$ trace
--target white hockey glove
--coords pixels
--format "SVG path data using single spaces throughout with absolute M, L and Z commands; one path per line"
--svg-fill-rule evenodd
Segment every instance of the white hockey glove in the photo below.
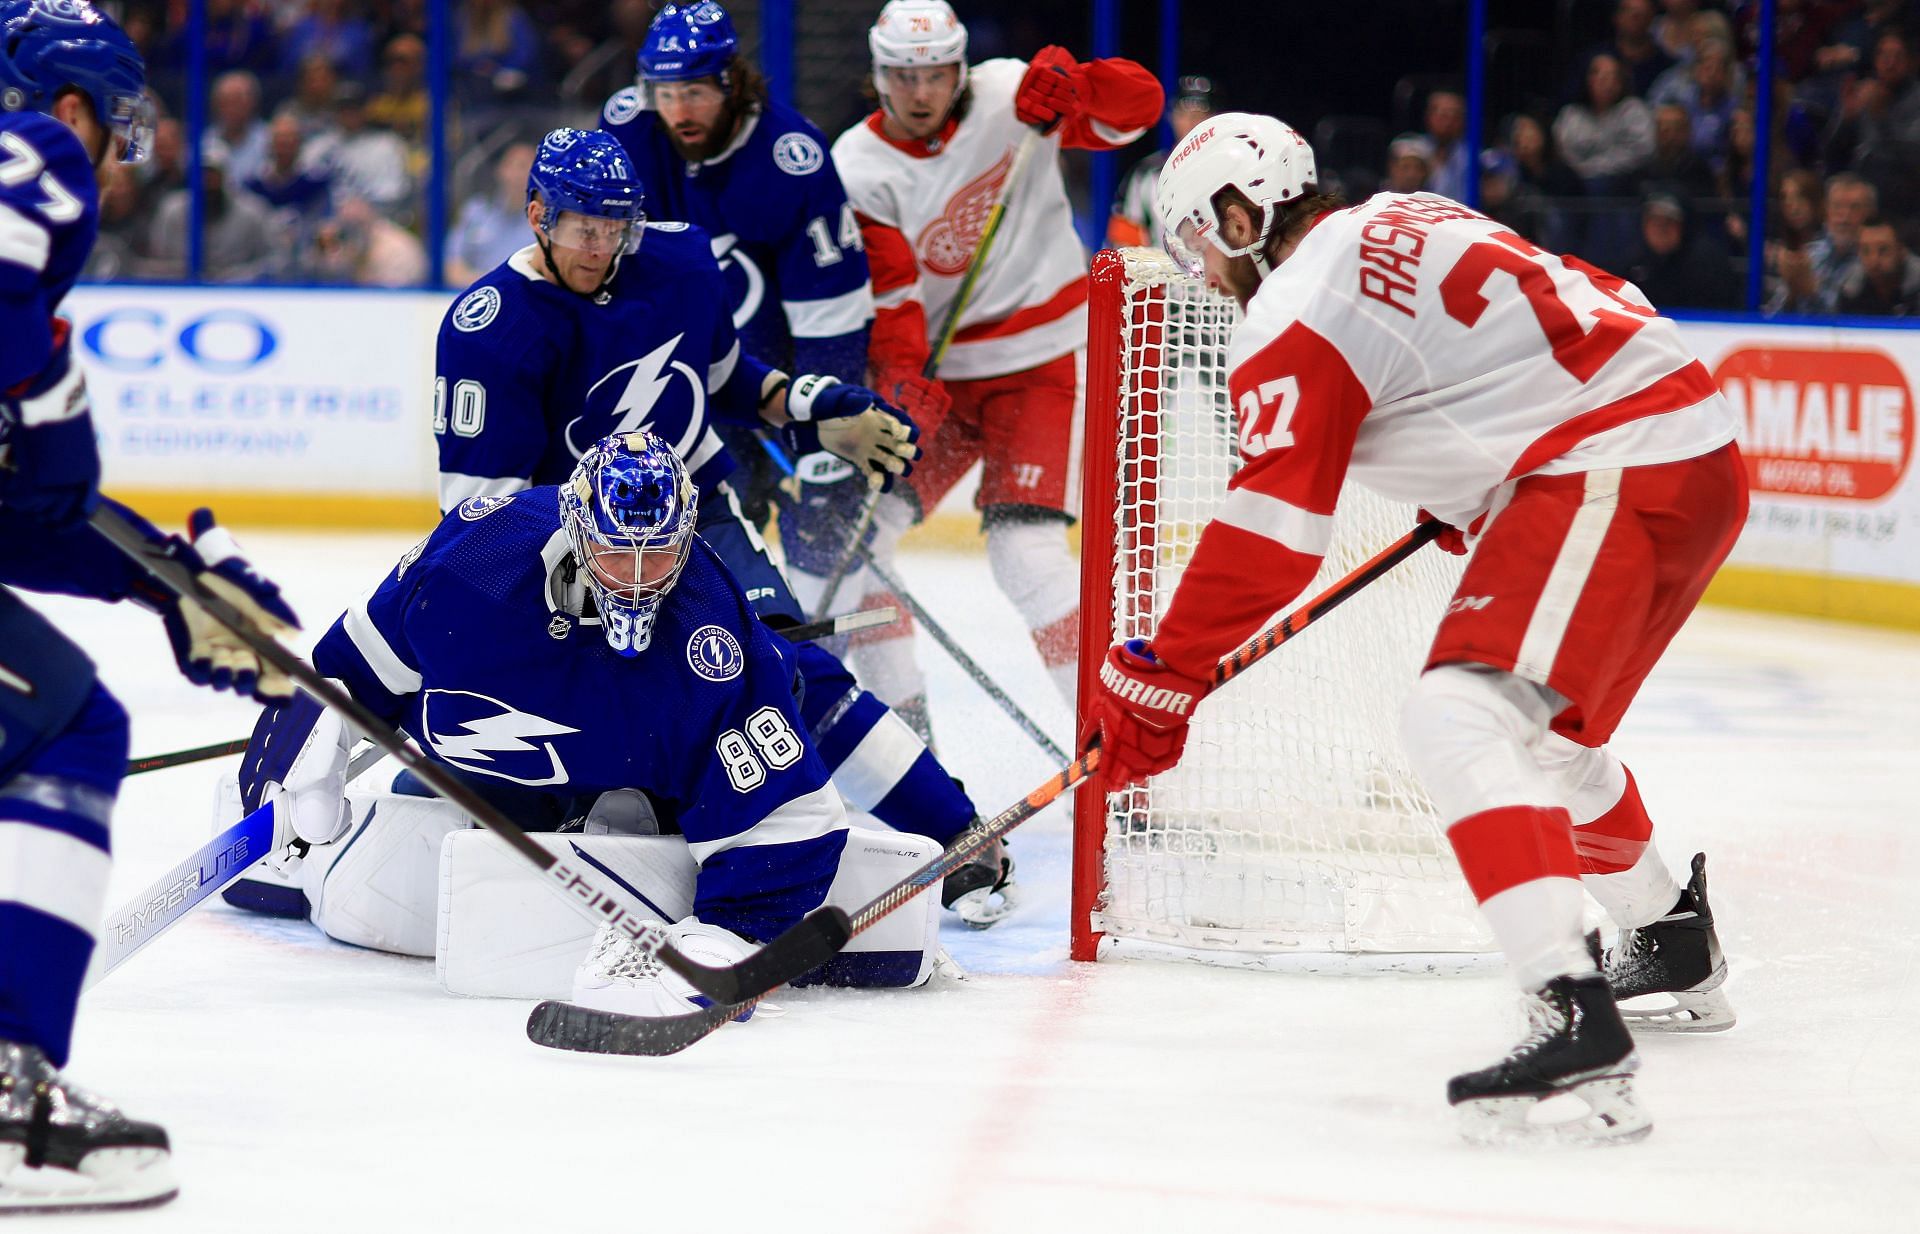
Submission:
M 831 377 L 807 375 L 795 380 L 788 392 L 786 410 L 792 421 L 780 430 L 791 455 L 799 458 L 823 449 L 854 465 L 872 487 L 889 490 L 894 480 L 911 473 L 913 461 L 919 457 L 919 430 L 907 416 L 864 387 L 842 383 Z
M 655 955 L 646 954 L 623 933 L 604 924 L 596 935 L 588 955 L 576 971 L 571 1002 L 581 1006 L 628 1015 L 656 1017 L 681 1015 L 710 1005 L 687 982 L 662 966 Z M 729 930 L 688 917 L 668 928 L 674 944 L 689 959 L 712 967 L 735 964 L 756 949 L 754 944 Z M 742 1021 L 752 1018 L 752 1008 L 738 1017 Z
M 266 708 L 257 723 L 242 761 L 239 779 L 243 806 L 250 812 L 268 801 L 280 802 L 280 822 L 309 845 L 325 845 L 341 838 L 352 822 L 345 794 L 346 775 L 353 736 L 342 718 L 303 693 L 297 693 L 287 704 Z

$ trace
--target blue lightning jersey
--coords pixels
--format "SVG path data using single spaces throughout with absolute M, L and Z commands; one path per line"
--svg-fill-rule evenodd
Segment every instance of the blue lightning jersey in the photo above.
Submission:
M 742 349 L 706 233 L 681 223 L 648 224 L 636 251 L 622 258 L 616 276 L 597 298 L 581 296 L 541 277 L 530 263 L 538 250 L 529 246 L 473 284 L 449 309 L 438 335 L 434 414 L 443 512 L 474 496 L 505 496 L 535 484 L 558 484 L 570 474 L 581 453 L 607 434 L 646 428 L 662 438 L 681 456 L 704 494 L 735 466 L 708 420 L 759 426 L 759 396 L 768 368 Z
M 414 737 L 431 758 L 467 773 L 572 795 L 642 787 L 674 813 L 699 867 L 694 907 L 700 918 L 760 941 L 770 938 L 824 901 L 846 839 L 844 807 L 802 725 L 793 695 L 793 649 L 759 622 L 718 558 L 696 537 L 681 578 L 661 604 L 648 650 L 629 659 L 609 649 L 596 623 L 578 618 L 584 584 L 573 579 L 554 487 L 539 487 L 509 498 L 476 498 L 463 503 L 368 596 L 336 621 L 316 646 L 312 662 L 322 673 L 341 679 L 356 698 Z
M 708 231 L 727 281 L 735 318 L 748 351 L 772 362 L 791 363 L 793 372 L 830 374 L 853 383 L 864 383 L 868 333 L 874 310 L 862 235 L 822 133 L 797 112 L 772 103 L 746 116 L 735 139 L 714 159 L 692 164 L 680 157 L 653 112 L 645 110 L 639 87 L 616 92 L 604 108 L 601 127 L 619 139 L 636 164 L 650 217 L 688 222 Z

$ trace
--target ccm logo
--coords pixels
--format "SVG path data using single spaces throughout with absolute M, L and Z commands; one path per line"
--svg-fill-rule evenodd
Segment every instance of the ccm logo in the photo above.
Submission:
M 1165 687 L 1152 687 L 1121 674 L 1109 664 L 1102 664 L 1101 680 L 1118 698 L 1141 707 L 1170 712 L 1176 715 L 1187 715 L 1194 704 L 1194 694 Z
M 1480 611 L 1489 607 L 1494 600 L 1493 596 L 1461 596 L 1452 601 L 1447 610 L 1449 615 L 1472 611 Z

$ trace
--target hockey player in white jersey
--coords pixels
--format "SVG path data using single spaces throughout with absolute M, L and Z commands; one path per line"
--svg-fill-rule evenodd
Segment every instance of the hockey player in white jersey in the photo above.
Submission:
M 945 0 L 892 0 L 881 12 L 869 36 L 878 109 L 835 141 L 833 155 L 861 225 L 872 273 L 876 310 L 870 356 L 874 388 L 909 412 L 921 428 L 923 457 L 907 487 L 880 503 L 875 551 L 885 560 L 906 525 L 932 509 L 977 460 L 984 464 L 978 497 L 995 581 L 1019 611 L 1058 690 L 1072 701 L 1078 638 L 1078 569 L 1065 535 L 1078 510 L 1078 420 L 1086 331 L 1087 270 L 1058 163 L 1060 149 L 1115 149 L 1133 141 L 1158 119 L 1164 94 L 1152 73 L 1124 58 L 1080 62 L 1063 47 L 1045 47 L 1029 62 L 1008 58 L 967 65 L 967 31 Z M 1017 146 L 1031 125 L 1046 135 L 1008 195 L 1006 214 L 934 382 L 921 372 L 968 268 L 988 213 L 1007 183 Z M 890 704 L 911 710 L 925 691 L 905 624 L 855 642 L 854 660 L 863 680 Z M 885 589 L 856 575 L 852 591 L 880 603 Z M 821 581 L 795 577 L 795 589 L 811 608 Z
M 1453 1078 L 1448 1096 L 1473 1139 L 1637 1139 L 1652 1127 L 1631 1090 L 1637 1059 L 1627 1026 L 1706 1032 L 1732 1025 L 1700 856 L 1683 886 L 1651 844 L 1651 822 L 1629 771 L 1606 745 L 1639 687 L 1700 597 L 1743 525 L 1748 491 L 1732 413 L 1705 369 L 1635 287 L 1573 257 L 1552 254 L 1458 203 L 1432 194 L 1379 194 L 1357 208 L 1318 193 L 1312 149 L 1293 129 L 1270 117 L 1226 113 L 1201 124 L 1172 153 L 1160 180 L 1159 211 L 1175 259 L 1247 307 L 1227 357 L 1243 462 L 1152 637 L 1112 648 L 1092 708 L 1107 785 L 1132 782 L 1174 766 L 1214 665 L 1302 591 L 1324 555 L 1344 479 L 1429 511 L 1454 529 L 1442 545 L 1473 553 L 1401 718 L 1405 749 L 1437 806 L 1468 882 L 1529 1001 L 1531 1033 L 1500 1063 Z M 1623 931 L 1601 968 L 1582 933 L 1583 884 Z M 1586 1116 L 1547 1127 L 1531 1117 L 1541 1100 L 1570 1091 L 1586 1101 Z M 1657 992 L 1660 1009 L 1623 1016 L 1615 1001 Z

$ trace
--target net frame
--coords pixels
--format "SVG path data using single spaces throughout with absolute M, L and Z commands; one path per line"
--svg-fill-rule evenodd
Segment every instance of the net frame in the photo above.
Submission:
M 1478 957 L 1493 948 L 1432 808 L 1399 747 L 1396 716 L 1461 572 L 1458 560 L 1430 549 L 1409 560 L 1201 707 L 1180 768 L 1117 795 L 1083 787 L 1075 801 L 1071 956 L 1079 960 L 1144 950 L 1257 967 L 1446 969 L 1459 966 L 1433 956 Z M 1111 641 L 1149 636 L 1240 457 L 1224 362 L 1239 307 L 1186 275 L 1158 249 L 1119 249 L 1096 254 L 1091 275 L 1083 466 L 1082 641 L 1078 683 L 1082 707 L 1094 696 L 1100 664 Z M 1308 594 L 1314 594 L 1412 526 L 1416 512 L 1350 485 L 1336 514 L 1333 545 Z M 1397 956 L 1406 963 L 1322 963 L 1317 957 Z

